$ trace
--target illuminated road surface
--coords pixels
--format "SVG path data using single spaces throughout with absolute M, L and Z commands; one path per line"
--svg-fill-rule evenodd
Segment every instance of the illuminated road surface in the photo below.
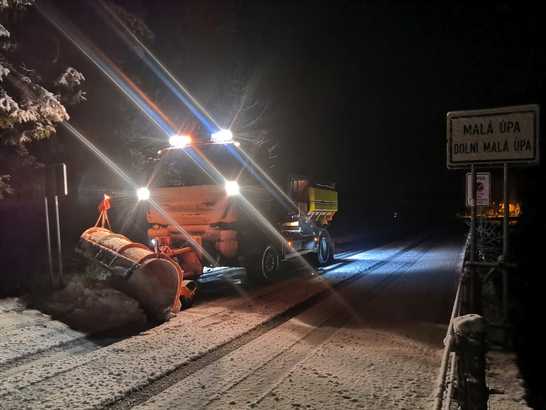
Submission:
M 0 356 L 0 408 L 181 408 L 287 408 L 339 409 L 344 408 L 427 408 L 430 404 L 433 385 L 439 365 L 445 327 L 454 295 L 464 238 L 448 239 L 435 236 L 408 240 L 365 251 L 356 250 L 337 254 L 336 263 L 314 277 L 301 270 L 290 278 L 243 294 L 227 291 L 205 295 L 200 303 L 165 324 L 106 346 L 91 341 L 57 322 L 48 321 L 37 312 L 26 324 L 14 323 L 2 328 L 0 336 L 3 352 Z

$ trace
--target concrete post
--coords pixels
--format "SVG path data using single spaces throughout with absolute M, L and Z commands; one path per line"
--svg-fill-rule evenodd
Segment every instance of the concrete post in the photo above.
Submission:
M 468 314 L 454 319 L 453 323 L 455 350 L 457 354 L 458 390 L 458 401 L 462 410 L 487 410 L 488 392 L 485 371 L 486 367 L 485 356 L 485 325 L 483 317 L 475 314 Z

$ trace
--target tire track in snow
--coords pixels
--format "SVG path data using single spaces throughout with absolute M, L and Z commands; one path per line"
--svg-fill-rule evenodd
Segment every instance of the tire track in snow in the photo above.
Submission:
M 235 300 L 229 309 L 213 308 L 203 317 L 182 314 L 172 321 L 134 337 L 93 352 L 75 357 L 65 357 L 47 366 L 30 366 L 21 373 L 0 382 L 0 393 L 6 408 L 30 407 L 47 407 L 55 403 L 59 406 L 102 407 L 122 398 L 179 369 L 183 369 L 200 360 L 212 360 L 210 354 L 222 355 L 218 349 L 231 342 L 243 343 L 243 337 L 250 339 L 258 337 L 253 330 L 265 332 L 269 328 L 275 327 L 298 313 L 294 306 L 305 309 L 329 292 L 328 286 L 320 282 L 321 278 L 315 280 L 291 282 L 298 285 L 289 290 L 282 284 L 274 291 L 265 291 L 266 297 L 259 297 L 257 308 L 248 309 L 248 301 Z M 400 245 L 391 244 L 383 249 L 380 262 L 359 261 L 357 273 L 350 269 L 329 279 L 338 286 L 385 263 L 390 259 L 405 252 L 419 243 L 413 243 L 401 249 Z M 224 323 L 207 329 L 207 322 L 221 318 Z M 194 326 L 197 319 L 199 326 Z
M 31 325 L 20 328 L 13 328 L 9 331 L 3 334 L 0 343 L 0 370 L 12 367 L 12 363 L 19 361 L 37 354 L 51 350 L 84 337 L 83 333 L 74 330 L 63 323 L 55 320 L 44 320 L 42 321 L 36 321 Z
M 252 407 L 258 404 L 266 397 L 281 383 L 289 377 L 295 367 L 299 365 L 316 352 L 323 344 L 327 342 L 352 319 L 351 315 L 347 312 L 344 305 L 340 304 L 337 309 L 332 312 L 322 303 L 315 305 L 319 308 L 321 317 L 326 315 L 327 319 L 309 334 L 287 349 L 282 351 L 271 360 L 262 364 L 229 389 L 206 403 L 202 408 L 213 409 L 223 409 L 233 406 L 239 406 L 243 405 Z M 386 277 L 363 293 L 361 297 L 366 299 L 367 305 L 383 293 L 384 289 L 400 278 L 400 273 L 412 266 L 416 261 L 402 264 L 392 269 L 392 277 Z M 345 298 L 347 294 L 355 291 L 348 286 L 341 288 L 339 296 Z M 241 403 L 241 398 L 245 398 L 246 394 L 246 403 Z M 273 345 L 265 341 L 262 345 Z M 291 320 L 301 320 L 297 317 Z M 243 358 L 248 353 L 242 353 Z M 257 395 L 257 399 L 251 399 Z
M 271 333 L 282 332 L 284 327 L 298 325 L 291 323 L 300 315 L 305 315 L 314 309 L 323 312 L 323 301 L 326 296 L 338 305 L 336 312 L 346 315 L 343 311 L 344 307 L 335 297 L 333 289 L 326 289 L 244 335 L 222 346 L 216 350 L 200 358 L 164 377 L 159 379 L 142 389 L 113 404 L 110 408 L 117 409 L 129 408 L 144 402 L 149 399 L 180 383 L 182 392 L 173 405 L 175 409 L 183 399 L 184 405 L 199 406 L 204 393 L 196 378 L 196 373 L 202 373 L 208 367 L 220 364 L 218 368 L 224 368 L 227 359 L 227 366 L 233 366 L 228 356 L 235 354 L 250 345 L 260 344 L 259 340 L 269 338 Z M 321 328 L 322 324 L 331 320 L 332 315 L 324 315 L 314 319 L 319 321 L 314 328 L 310 326 L 307 332 L 293 344 L 304 347 L 302 351 L 301 347 L 298 352 L 289 352 L 292 346 L 287 346 L 278 356 L 293 354 L 291 359 L 286 363 L 292 363 L 291 368 L 312 350 L 325 341 L 342 324 L 351 319 L 350 315 L 343 318 L 333 318 L 329 328 Z M 386 259 L 379 261 L 333 286 L 334 290 L 346 288 L 355 281 L 361 279 L 371 272 L 385 266 L 423 243 L 424 238 L 405 247 Z M 382 279 L 363 295 L 371 300 L 381 293 L 385 286 L 392 282 L 397 280 L 398 276 L 393 274 Z M 415 263 L 418 259 L 396 266 L 392 271 L 403 271 Z M 166 403 L 161 399 L 151 402 L 149 408 L 159 408 Z M 317 342 L 304 345 L 302 341 L 307 342 L 306 337 Z M 285 366 L 278 370 L 275 374 L 286 372 Z M 196 388 L 195 392 L 191 394 L 193 384 Z M 280 338 L 276 343 L 282 343 L 284 339 Z M 222 380 L 218 380 L 216 386 L 221 385 Z M 190 399 L 190 395 L 195 398 L 193 403 Z M 338 324 L 332 327 L 334 323 Z M 263 369 L 267 371 L 272 369 Z
M 41 363 L 47 364 L 51 367 L 52 362 L 61 361 L 68 362 L 71 354 L 85 355 L 128 337 L 135 336 L 134 332 L 129 334 L 125 331 L 125 336 L 113 337 L 107 335 L 114 333 L 116 329 L 95 334 L 87 335 L 73 330 L 67 326 L 36 310 L 27 310 L 24 305 L 10 306 L 1 306 L 5 312 L 6 326 L 2 326 L 0 336 L 5 342 L 0 345 L 0 369 L 1 379 L 11 379 L 18 374 L 30 369 L 34 362 L 37 366 Z M 209 300 L 181 313 L 193 324 L 211 319 L 241 307 L 245 304 L 232 295 Z M 291 280 L 280 282 L 266 288 L 253 289 L 251 295 L 254 298 L 264 297 L 280 291 L 290 285 Z M 50 378 L 79 366 L 84 365 L 87 361 L 72 362 L 72 366 L 52 366 L 57 370 L 46 377 Z M 31 334 L 35 340 L 29 345 L 29 336 L 25 332 Z M 0 398 L 7 392 L 0 390 Z M 182 326 L 188 326 L 187 319 Z

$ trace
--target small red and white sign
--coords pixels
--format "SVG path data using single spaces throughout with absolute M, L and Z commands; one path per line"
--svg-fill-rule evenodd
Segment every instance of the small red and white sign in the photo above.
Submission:
M 476 172 L 476 206 L 490 206 L 491 200 L 491 172 Z M 472 206 L 472 173 L 466 173 L 466 206 L 468 207 Z

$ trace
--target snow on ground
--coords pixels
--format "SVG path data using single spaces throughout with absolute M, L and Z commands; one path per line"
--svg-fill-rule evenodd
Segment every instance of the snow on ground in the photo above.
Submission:
M 275 387 L 252 407 L 289 409 L 300 408 L 325 409 L 413 409 L 430 408 L 432 391 L 439 366 L 445 327 L 438 325 L 447 319 L 450 297 L 449 291 L 457 272 L 456 247 L 425 244 L 401 255 L 396 261 L 399 265 L 390 263 L 376 270 L 368 277 L 353 284 L 349 291 L 342 295 L 358 317 L 344 325 L 317 349 L 291 369 Z M 374 275 L 377 280 L 372 282 Z
M 429 409 L 433 383 L 440 359 L 440 350 L 416 346 L 412 340 L 391 333 L 357 327 L 353 328 L 343 328 L 308 358 L 296 366 L 256 407 L 262 409 L 274 408 L 285 409 L 303 408 L 322 409 L 357 409 L 361 408 L 386 409 Z
M 392 245 L 377 249 L 367 258 L 365 252 L 358 252 L 362 258 L 312 281 L 292 280 L 278 285 L 270 292 L 266 289 L 259 291 L 255 297 L 240 298 L 223 307 L 203 306 L 205 312 L 200 315 L 198 306 L 180 314 L 169 322 L 136 336 L 95 351 L 73 357 L 64 357 L 49 366 L 31 366 L 13 376 L 0 380 L 0 399 L 4 408 L 30 407 L 35 408 L 83 408 L 100 407 L 121 398 L 131 391 L 145 386 L 154 380 L 224 344 L 267 321 L 293 306 L 306 300 L 324 289 L 372 266 L 400 252 L 406 244 Z
M 527 406 L 525 399 L 525 388 L 517 366 L 515 354 L 496 351 L 489 351 L 487 354 L 487 386 L 491 391 L 488 404 L 491 410 L 527 410 L 531 408 Z
M 15 312 L 24 310 L 26 307 L 26 303 L 24 303 L 24 301 L 19 298 L 11 297 L 12 298 L 8 298 L 0 299 L 0 313 L 11 312 Z M 4 323 L 2 321 L 3 317 L 0 317 L 0 323 Z
M 162 325 L 103 348 L 91 349 L 80 354 L 64 354 L 49 362 L 32 362 L 0 376 L 0 408 L 98 408 L 114 402 L 231 341 L 335 284 L 362 272 L 362 277 L 282 324 L 196 371 L 185 380 L 168 387 L 158 397 L 168 397 L 160 403 L 172 403 L 184 408 L 195 400 L 195 408 L 206 402 L 210 407 L 237 408 L 248 404 L 264 408 L 278 407 L 347 408 L 421 408 L 432 391 L 445 329 L 441 329 L 434 323 L 448 315 L 454 291 L 456 258 L 460 248 L 435 246 L 430 243 L 408 249 L 407 242 L 366 251 L 345 252 L 339 255 L 337 263 L 325 269 L 323 275 L 312 280 L 295 278 L 256 290 L 244 291 L 240 297 L 231 296 L 199 304 Z M 76 295 L 86 301 L 95 301 L 95 297 L 73 284 L 74 289 L 56 300 L 58 305 L 69 302 Z M 95 316 L 97 322 L 108 315 L 103 313 Z M 141 405 L 154 407 L 157 402 L 152 401 Z M 107 313 L 110 305 L 106 303 L 104 308 Z
M 267 392 L 271 384 L 285 369 L 283 364 L 290 355 L 297 357 L 303 355 L 334 332 L 334 328 L 319 328 L 335 313 L 340 313 L 339 305 L 336 310 L 336 301 L 331 297 L 324 302 L 311 308 L 294 318 L 207 366 L 172 386 L 138 407 L 150 409 L 177 409 L 182 401 L 187 408 L 201 408 L 205 407 L 226 408 L 235 404 L 239 406 L 251 397 L 258 395 L 263 391 Z M 325 315 L 325 308 L 335 309 L 329 315 Z M 257 371 L 263 368 L 267 370 L 256 377 Z
M 24 298 L 8 298 L 0 300 L 0 379 L 8 382 L 0 388 L 0 397 L 15 387 L 9 381 L 14 377 L 18 380 L 18 374 L 26 370 L 28 384 L 37 380 L 35 370 L 45 365 L 50 368 L 55 368 L 46 359 L 53 356 L 60 357 L 95 350 L 97 346 L 86 338 L 86 332 L 94 333 L 130 325 L 141 325 L 146 319 L 136 301 L 115 290 L 103 285 L 78 278 L 74 278 L 65 288 L 33 300 L 31 305 Z M 0 404 L 0 408 L 4 408 L 4 404 Z M 41 311 L 34 308 L 39 307 Z
M 143 327 L 146 322 L 146 317 L 138 302 L 121 292 L 108 286 L 102 281 L 95 281 L 80 277 L 74 276 L 65 288 L 55 292 L 44 299 L 36 301 L 39 308 L 43 311 L 66 323 L 73 328 L 90 333 L 94 333 L 126 326 L 138 326 Z
M 10 298 L 0 301 L 0 370 L 9 363 L 15 360 L 37 353 L 82 337 L 83 334 L 74 330 L 69 328 L 66 324 L 51 319 L 51 317 L 37 310 L 27 308 L 26 304 L 22 299 L 16 298 Z
M 417 250 L 400 257 L 404 264 L 398 258 L 382 267 L 385 273 L 365 276 L 269 332 L 183 379 L 142 404 L 139 408 L 152 409 L 179 409 L 181 402 L 188 408 L 224 409 L 229 408 L 312 408 L 317 409 L 364 408 L 425 408 L 430 405 L 430 397 L 440 360 L 442 339 L 446 328 L 439 332 L 436 325 L 404 322 L 407 327 L 417 327 L 421 333 L 435 334 L 434 343 L 425 342 L 403 335 L 408 329 L 399 326 L 389 329 L 374 329 L 373 324 L 367 321 L 364 310 L 351 311 L 356 299 L 366 297 L 367 303 L 358 307 L 365 309 L 374 305 L 377 310 L 383 304 L 372 296 L 371 289 L 382 292 L 381 296 L 390 300 L 390 290 L 396 289 L 406 263 L 418 263 L 423 251 Z

